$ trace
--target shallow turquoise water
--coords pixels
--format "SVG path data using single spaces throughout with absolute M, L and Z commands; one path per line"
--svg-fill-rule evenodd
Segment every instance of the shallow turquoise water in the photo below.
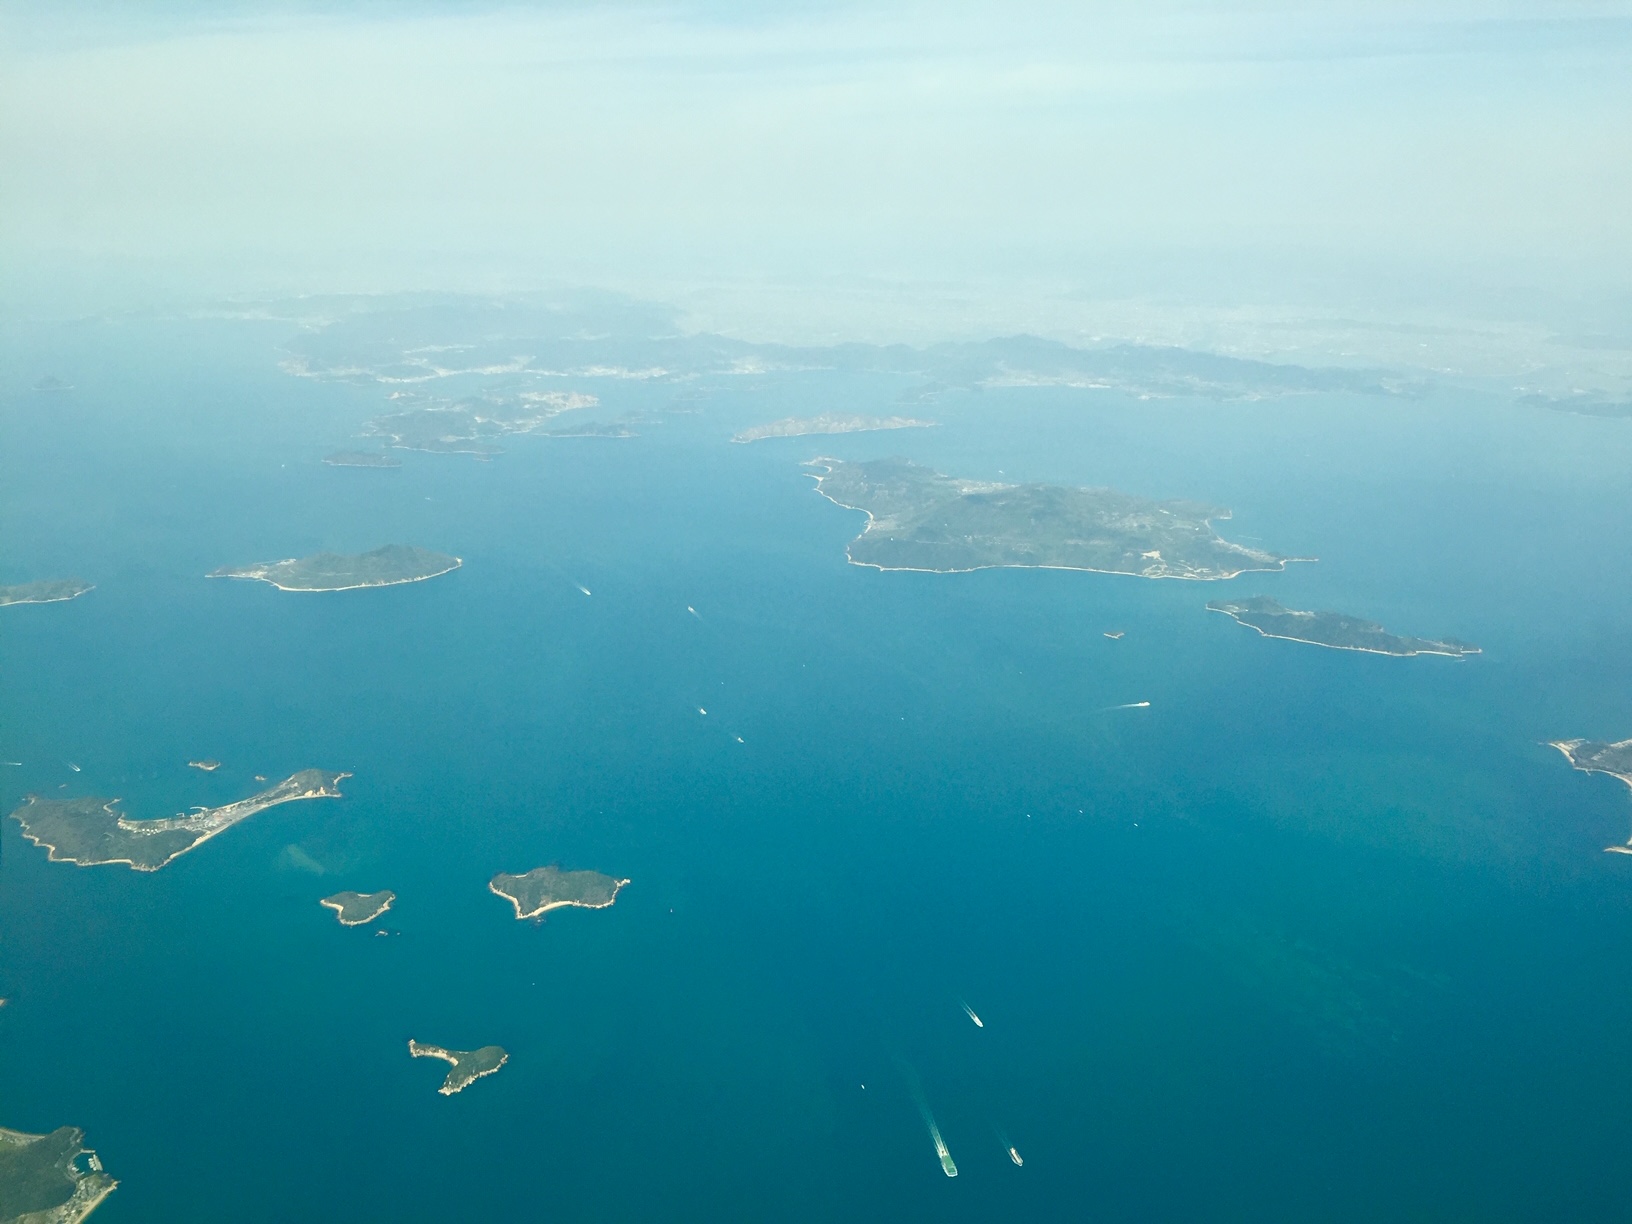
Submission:
M 344 798 L 271 809 L 155 875 L 51 865 L 5 821 L 0 857 L 0 1126 L 81 1125 L 121 1184 L 98 1221 L 525 1219 L 1622 1219 L 1632 1200 L 1616 1160 L 1632 1136 L 1632 1073 L 1621 1037 L 1632 1018 L 1632 860 L 1598 851 L 1632 832 L 1626 788 L 1572 772 L 1543 739 L 1632 735 L 1631 429 L 1449 395 L 1403 405 L 1333 399 L 1223 406 L 1036 391 L 946 400 L 938 431 L 726 446 L 737 426 L 841 401 L 891 409 L 896 385 L 815 373 L 715 393 L 702 415 L 668 415 L 631 441 L 522 439 L 494 463 L 410 454 L 400 472 L 329 469 L 314 462 L 377 408 L 376 392 L 292 380 L 275 369 L 278 327 L 97 324 L 11 333 L 3 421 L 5 581 L 77 572 L 99 588 L 75 603 L 0 611 L 0 754 L 7 811 L 29 790 L 121 795 L 139 815 L 228 800 L 305 765 L 352 771 Z M 814 496 L 796 461 L 820 453 L 909 456 L 967 474 L 1098 483 L 1233 506 L 1224 534 L 1322 560 L 1219 587 L 1061 573 L 881 574 L 842 563 L 859 518 Z M 1477 661 L 1392 660 L 1265 641 L 1201 607 L 1223 590 L 1369 614 L 1402 632 L 1459 635 L 1488 648 Z M 308 597 L 200 577 L 216 565 L 391 541 L 457 552 L 466 566 L 446 579 L 391 590 Z M 485 880 L 552 861 L 632 878 L 613 909 L 517 924 Z M 408 1037 L 456 1047 L 499 1042 L 512 1062 L 459 1097 L 438 1097 L 439 1067 L 407 1058 Z M 316 898 L 346 887 L 395 889 L 390 939 L 338 927 Z M 945 1179 L 906 1085 L 916 1073 L 961 1171 Z M 611 389 L 611 406 L 663 410 L 670 388 Z M 76 384 L 60 398 L 22 391 L 47 372 Z

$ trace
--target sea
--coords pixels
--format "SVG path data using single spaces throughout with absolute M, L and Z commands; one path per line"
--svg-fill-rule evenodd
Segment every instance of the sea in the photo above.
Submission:
M 1632 837 L 1632 791 L 1573 769 L 1548 741 L 1632 737 L 1632 421 L 1569 415 L 1450 385 L 1413 397 L 1313 395 L 1226 402 L 1041 386 L 946 392 L 902 408 L 911 378 L 825 370 L 587 383 L 636 438 L 512 438 L 494 459 L 404 452 L 395 471 L 321 464 L 385 406 L 380 387 L 293 377 L 279 366 L 288 322 L 130 317 L 6 326 L 0 381 L 0 582 L 80 576 L 96 589 L 71 603 L 0 608 L 0 800 L 97 794 L 144 818 L 233 801 L 304 767 L 348 772 L 343 795 L 266 810 L 154 874 L 56 863 L 0 822 L 0 1126 L 35 1132 L 76 1125 L 118 1183 L 96 1224 L 472 1221 L 1624 1221 L 1632 1210 L 1632 858 L 1603 851 Z M 896 455 L 972 478 L 1103 486 L 1230 507 L 1225 537 L 1316 561 L 1212 584 L 1042 570 L 894 574 L 846 564 L 865 517 L 819 497 L 804 461 Z M 1389 658 L 1263 638 L 1204 605 L 1250 593 L 1481 645 L 1474 659 Z M 413 544 L 462 557 L 451 575 L 388 589 L 310 595 L 204 576 L 217 566 Z M 487 880 L 551 863 L 630 879 L 613 907 L 519 922 Z M 730 444 L 738 428 L 823 411 L 932 416 L 938 428 Z M 446 1065 L 408 1057 L 410 1038 L 455 1049 L 502 1044 L 510 1061 L 457 1096 L 437 1094 Z M 342 928 L 317 900 L 341 889 L 394 890 L 397 904 L 373 927 Z M 958 1168 L 942 1172 L 932 1122 Z

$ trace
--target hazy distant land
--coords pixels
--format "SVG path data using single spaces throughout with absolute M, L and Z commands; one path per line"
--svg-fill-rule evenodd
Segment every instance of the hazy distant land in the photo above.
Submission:
M 996 567 L 1045 567 L 1132 575 L 1149 578 L 1227 579 L 1245 571 L 1282 570 L 1290 558 L 1228 542 L 1212 531 L 1211 520 L 1229 518 L 1228 510 L 1185 501 L 1155 501 L 1108 489 L 980 482 L 949 476 L 899 458 L 856 463 L 823 457 L 812 461 L 818 492 L 836 504 L 868 513 L 868 525 L 846 550 L 850 563 L 887 570 L 914 570 L 948 573 Z
M 407 1044 L 412 1057 L 428 1057 L 441 1059 L 453 1064 L 438 1092 L 444 1095 L 452 1095 L 461 1091 L 476 1079 L 495 1073 L 509 1058 L 504 1048 L 494 1045 L 471 1051 L 454 1051 L 418 1042 L 411 1038 Z
M 155 871 L 240 822 L 268 808 L 290 801 L 341 796 L 338 783 L 350 774 L 307 769 L 249 798 L 217 808 L 204 808 L 166 819 L 132 820 L 118 809 L 119 799 L 92 798 L 58 799 L 29 796 L 23 806 L 12 812 L 27 839 L 49 851 L 49 861 L 74 863 L 83 866 L 124 863 L 139 871 Z
M 400 459 L 379 452 L 346 450 L 334 452 L 324 457 L 323 463 L 334 466 L 393 469 L 400 468 L 402 464 Z
M 305 558 L 263 563 L 239 568 L 222 567 L 206 576 L 214 578 L 235 578 L 265 581 L 285 591 L 322 592 L 385 586 L 425 580 L 457 569 L 462 563 L 460 558 L 413 546 L 389 545 L 369 552 L 355 555 L 324 553 Z
M 1380 624 L 1333 611 L 1303 611 L 1286 608 L 1270 597 L 1255 597 L 1242 600 L 1210 602 L 1206 608 L 1228 615 L 1264 636 L 1312 644 L 1325 647 L 1397 656 L 1438 655 L 1458 658 L 1481 653 L 1480 648 L 1454 639 L 1437 640 L 1389 634 Z
M 562 871 L 553 866 L 546 866 L 518 875 L 499 873 L 489 882 L 490 891 L 512 902 L 517 919 L 534 918 L 554 908 L 570 906 L 601 909 L 613 904 L 620 889 L 631 881 L 592 871 Z
M 743 430 L 732 437 L 733 443 L 747 443 L 770 438 L 840 434 L 855 432 L 937 427 L 938 422 L 896 416 L 885 418 L 835 414 L 824 414 L 810 418 L 788 418 Z
M 103 1170 L 98 1154 L 84 1146 L 84 1132 L 77 1128 L 64 1126 L 43 1136 L 0 1128 L 0 1224 L 74 1224 L 85 1219 L 119 1184 Z M 87 1172 L 78 1167 L 81 1156 L 89 1167 Z
M 388 889 L 366 895 L 347 890 L 319 900 L 320 905 L 334 911 L 340 924 L 348 926 L 364 925 L 388 911 L 396 898 L 396 894 Z
M 600 402 L 595 395 L 555 390 L 524 390 L 492 393 L 452 403 L 433 401 L 373 418 L 365 427 L 365 435 L 383 438 L 394 448 L 442 453 L 464 453 L 484 455 L 503 453 L 498 440 L 511 435 L 542 434 L 554 436 L 634 436 L 623 427 L 589 424 L 573 428 L 545 428 L 563 413 L 596 407 Z
M 24 584 L 0 586 L 0 605 L 59 602 L 75 598 L 94 589 L 94 585 L 78 579 L 38 581 Z

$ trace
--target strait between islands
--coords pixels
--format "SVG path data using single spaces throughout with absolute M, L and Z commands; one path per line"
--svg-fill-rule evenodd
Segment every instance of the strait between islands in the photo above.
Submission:
M 206 576 L 214 578 L 235 578 L 265 581 L 284 591 L 323 592 L 386 586 L 421 581 L 448 573 L 462 565 L 460 558 L 413 546 L 389 545 L 362 554 L 350 555 L 323 553 L 309 557 L 262 563 L 238 568 L 222 567 Z
M 49 862 L 68 862 L 83 866 L 123 863 L 138 871 L 152 872 L 257 813 L 286 802 L 326 797 L 340 797 L 339 782 L 352 775 L 308 768 L 257 794 L 219 808 L 205 808 L 163 819 L 133 820 L 118 809 L 120 800 L 96 798 L 54 799 L 31 795 L 10 815 L 21 824 L 24 837 L 47 850 Z
M 1280 570 L 1295 559 L 1225 541 L 1212 530 L 1211 521 L 1229 518 L 1228 510 L 1186 501 L 1155 501 L 1108 489 L 982 482 L 956 478 L 899 458 L 856 463 L 821 457 L 808 463 L 819 493 L 839 506 L 865 511 L 869 523 L 846 550 L 850 563 L 885 570 L 911 570 L 950 573 L 997 567 L 1057 568 L 1158 578 L 1221 580 L 1246 572 Z

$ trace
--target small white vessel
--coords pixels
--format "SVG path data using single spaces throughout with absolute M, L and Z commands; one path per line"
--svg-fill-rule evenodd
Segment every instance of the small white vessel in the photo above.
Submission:
M 983 1028 L 984 1025 L 981 1019 L 966 1002 L 960 1000 L 961 1005 L 971 1021 L 978 1027 Z
M 76 764 L 72 762 L 68 762 L 68 767 L 74 772 L 81 772 L 81 768 Z
M 1017 1166 L 1023 1166 L 1023 1160 L 1015 1147 L 1011 1146 L 1006 1150 L 1012 1162 Z

